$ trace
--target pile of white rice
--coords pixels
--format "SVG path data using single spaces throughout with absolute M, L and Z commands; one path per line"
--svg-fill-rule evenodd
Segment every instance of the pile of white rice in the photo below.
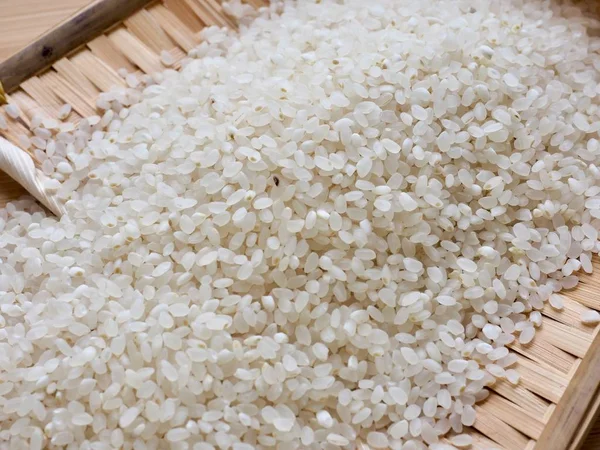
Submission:
M 599 252 L 600 204 L 600 39 L 589 37 L 599 23 L 576 8 L 553 1 L 371 0 L 283 1 L 273 3 L 237 35 L 211 27 L 181 72 L 167 71 L 148 86 L 129 75 L 130 88 L 103 95 L 98 104 L 108 112 L 83 121 L 75 131 L 55 120 L 33 118 L 36 137 L 28 142 L 53 180 L 47 186 L 67 202 L 67 215 L 57 222 L 28 200 L 8 205 L 0 214 L 0 447 L 10 449 L 62 448 L 71 450 L 150 449 L 351 449 L 362 443 L 372 449 L 449 449 L 470 445 L 467 429 L 476 419 L 474 404 L 486 396 L 485 386 L 503 378 L 518 384 L 508 343 L 532 341 L 545 301 L 561 309 L 560 290 L 577 285 L 577 270 L 592 271 L 591 254 Z M 591 325 L 600 319 L 598 312 L 588 310 L 582 318 Z M 232 13 L 245 13 L 247 8 L 233 3 Z

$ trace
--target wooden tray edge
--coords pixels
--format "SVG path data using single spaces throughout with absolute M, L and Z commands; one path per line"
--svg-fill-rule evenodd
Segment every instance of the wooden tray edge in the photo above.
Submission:
M 154 0 L 96 0 L 89 5 L 79 10 L 73 15 L 33 41 L 0 64 L 0 80 L 6 93 L 10 93 L 24 81 L 49 67 L 57 61 L 125 19 Z
M 581 361 L 560 400 L 545 426 L 543 431 L 535 446 L 535 450 L 576 450 L 582 445 L 594 422 L 595 417 L 600 410 L 600 334 L 597 328 L 588 352 Z

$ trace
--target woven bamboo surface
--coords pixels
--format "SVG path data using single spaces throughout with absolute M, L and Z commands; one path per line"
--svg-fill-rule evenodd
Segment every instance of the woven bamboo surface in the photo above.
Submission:
M 579 287 L 566 294 L 565 310 L 558 312 L 548 306 L 544 312 L 544 322 L 534 342 L 527 346 L 514 345 L 513 349 L 519 356 L 517 367 L 523 377 L 517 387 L 501 381 L 492 387 L 492 396 L 477 407 L 479 414 L 472 433 L 475 438 L 474 449 L 531 450 L 568 450 L 582 441 L 586 426 L 592 423 L 592 415 L 578 410 L 592 398 L 597 398 L 598 376 L 590 376 L 600 372 L 600 327 L 589 327 L 579 323 L 579 314 L 586 308 L 600 309 L 600 261 L 596 258 L 594 276 L 583 276 Z M 178 60 L 199 41 L 198 32 L 207 25 L 231 26 L 231 22 L 222 14 L 219 0 L 165 0 L 150 5 L 107 33 L 89 42 L 87 46 L 54 64 L 52 69 L 26 81 L 9 97 L 26 115 L 22 122 L 9 121 L 10 127 L 4 137 L 16 143 L 19 134 L 28 133 L 29 120 L 35 112 L 55 117 L 61 105 L 68 102 L 73 106 L 70 122 L 95 113 L 94 102 L 99 92 L 124 82 L 116 71 L 122 67 L 134 72 L 148 72 L 161 70 L 160 51 L 167 50 Z M 84 0 L 0 0 L 0 61 L 90 1 Z M 19 197 L 25 191 L 4 174 L 0 172 L 0 205 Z M 582 450 L 600 450 L 600 423 L 597 423 Z M 255 5 L 263 0 L 249 0 Z

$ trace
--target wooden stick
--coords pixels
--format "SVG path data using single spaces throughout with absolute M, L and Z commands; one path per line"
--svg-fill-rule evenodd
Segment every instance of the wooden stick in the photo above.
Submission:
M 0 106 L 1 106 L 7 103 L 6 94 L 4 90 L 2 82 L 0 80 Z
M 70 52 L 83 45 L 102 33 L 115 24 L 120 22 L 153 0 L 96 0 L 90 5 L 80 10 L 76 14 L 13 55 L 0 65 L 0 80 L 4 87 L 5 92 L 9 93 L 15 89 L 25 80 L 37 74 Z
M 536 450 L 562 450 L 570 448 L 573 438 L 577 438 L 579 428 L 591 417 L 596 414 L 595 404 L 598 393 L 597 389 L 600 383 L 600 333 L 597 329 L 595 338 L 591 345 L 587 355 L 582 361 L 563 395 L 558 403 L 556 408 L 545 427 L 536 445 Z
M 597 391 L 594 397 L 594 401 L 587 412 L 583 422 L 580 424 L 580 428 L 578 429 L 574 438 L 570 445 L 568 450 L 576 450 L 580 449 L 585 442 L 586 438 L 594 425 L 597 424 L 598 413 L 600 412 L 600 393 Z

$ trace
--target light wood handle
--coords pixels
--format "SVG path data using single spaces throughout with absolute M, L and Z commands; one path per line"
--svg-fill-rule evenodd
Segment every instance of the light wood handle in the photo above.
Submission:
M 112 26 L 130 16 L 153 0 L 96 0 L 90 5 L 80 10 L 74 15 L 34 41 L 16 53 L 0 64 L 0 81 L 4 85 L 4 89 L 8 94 L 15 89 L 25 80 L 35 75 L 69 53 L 102 33 Z

